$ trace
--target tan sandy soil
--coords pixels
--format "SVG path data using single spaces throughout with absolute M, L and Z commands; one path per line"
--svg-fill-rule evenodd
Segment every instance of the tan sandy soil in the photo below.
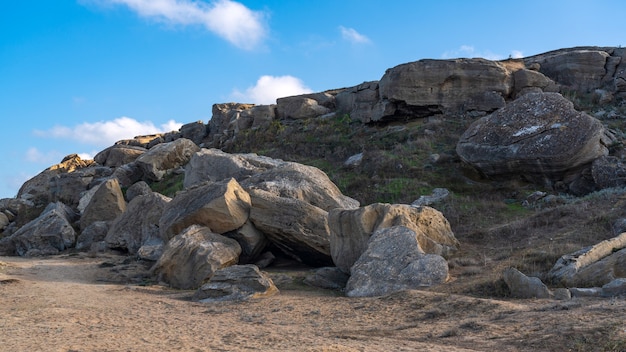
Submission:
M 202 304 L 189 301 L 193 292 L 173 290 L 161 285 L 147 283 L 144 275 L 148 266 L 125 257 L 110 254 L 93 257 L 80 254 L 41 258 L 0 257 L 0 351 L 325 351 L 618 351 L 626 346 L 626 299 L 576 299 L 569 301 L 537 300 L 493 300 L 426 291 L 410 291 L 379 298 L 345 298 L 338 292 L 309 288 L 299 282 L 305 271 L 269 269 L 281 291 L 277 296 L 248 302 Z

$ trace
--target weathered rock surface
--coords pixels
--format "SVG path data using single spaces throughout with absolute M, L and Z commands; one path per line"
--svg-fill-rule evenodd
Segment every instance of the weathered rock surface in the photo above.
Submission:
M 510 95 L 513 87 L 513 80 L 507 69 L 499 63 L 483 59 L 456 59 L 454 60 L 424 60 L 403 64 L 387 70 L 378 84 L 381 103 L 388 102 L 394 105 L 391 109 L 387 107 L 385 112 L 377 111 L 371 120 L 376 121 L 392 118 L 396 115 L 406 115 L 420 117 L 432 115 L 436 113 L 449 112 L 470 111 L 474 110 L 488 112 L 503 107 L 505 103 L 504 98 Z
M 320 105 L 317 101 L 306 96 L 294 96 L 290 97 L 286 97 L 277 99 L 277 114 L 279 118 L 288 119 L 301 119 L 317 117 L 331 112 L 331 110 L 324 106 Z
M 195 187 L 189 188 L 181 192 L 167 205 L 159 222 L 161 238 L 166 239 L 173 237 L 186 227 L 196 224 L 209 227 L 213 232 L 221 234 L 238 229 L 244 225 L 248 219 L 250 211 L 250 197 L 235 179 L 212 183 L 209 182 Z
M 241 264 L 245 264 L 254 263 L 269 243 L 269 242 L 265 235 L 260 231 L 248 220 L 241 228 L 222 234 L 225 236 L 236 240 L 240 245 L 242 249 L 239 262 Z
M 446 256 L 457 249 L 459 244 L 453 233 L 447 220 L 441 212 L 429 207 L 414 207 L 402 204 L 389 204 L 378 203 L 355 209 L 336 209 L 329 212 L 328 220 L 330 229 L 330 245 L 332 258 L 335 265 L 345 272 L 349 272 L 351 267 L 367 248 L 370 237 L 377 231 L 386 228 L 397 226 L 405 226 L 413 231 L 421 249 L 427 253 Z
M 92 223 L 96 221 L 109 221 L 113 220 L 126 211 L 126 203 L 118 181 L 117 179 L 112 178 L 99 185 L 82 214 L 80 221 L 80 225 L 81 229 L 84 229 Z
M 614 187 L 622 187 L 626 185 L 626 165 L 618 158 L 614 156 L 603 156 L 593 161 L 591 168 L 592 176 L 596 186 L 599 189 Z
M 156 276 L 159 281 L 165 282 L 175 288 L 184 289 L 197 289 L 208 279 L 212 277 L 217 270 L 237 263 L 241 249 L 238 243 L 234 240 L 211 232 L 209 228 L 202 226 L 195 225 L 188 228 L 170 240 L 165 247 L 161 256 L 151 270 Z
M 474 167 L 486 176 L 516 175 L 525 177 L 535 182 L 552 186 L 562 181 L 571 190 L 573 182 L 580 178 L 581 169 L 589 166 L 593 160 L 608 154 L 608 147 L 614 143 L 612 136 L 604 128 L 601 122 L 585 113 L 576 111 L 572 103 L 557 93 L 530 93 L 525 95 L 492 114 L 475 121 L 460 138 L 456 149 L 461 159 Z
M 140 181 L 135 183 L 127 189 L 126 194 L 126 199 L 129 203 L 130 202 L 135 198 L 139 196 L 144 195 L 150 194 L 153 192 L 152 191 L 149 185 L 144 181 Z
M 135 197 L 128 205 L 124 213 L 119 216 L 112 222 L 104 240 L 109 248 L 121 249 L 127 251 L 131 254 L 135 254 L 145 244 L 156 239 L 164 242 L 168 239 L 161 238 L 161 233 L 159 227 L 159 221 L 167 205 L 171 200 L 170 198 L 154 192 L 148 194 Z
M 290 198 L 302 201 L 327 211 L 337 208 L 343 208 L 350 209 L 359 207 L 359 202 L 342 194 L 338 188 L 328 177 L 324 172 L 319 169 L 314 167 L 292 162 L 281 162 L 276 167 L 270 168 L 263 172 L 255 174 L 241 182 L 242 186 L 246 189 L 257 189 L 266 191 L 278 197 L 285 198 Z
M 260 173 L 284 163 L 284 161 L 256 155 L 257 154 L 232 154 L 224 152 L 218 149 L 205 149 L 203 148 L 192 156 L 185 168 L 185 176 L 183 184 L 185 188 L 207 181 L 216 182 L 232 178 L 241 181 L 257 173 Z
M 15 251 L 19 256 L 30 256 L 53 255 L 74 246 L 76 239 L 76 233 L 72 225 L 76 218 L 74 211 L 62 203 L 58 202 L 49 204 L 41 214 L 40 216 L 22 227 L 9 238 L 14 245 Z
M 259 268 L 253 265 L 234 265 L 216 271 L 214 275 L 204 284 L 197 290 L 192 299 L 203 303 L 227 301 L 241 301 L 271 296 L 280 292 L 268 275 L 260 271 Z
M 348 113 L 351 119 L 358 120 L 363 123 L 367 123 L 371 122 L 373 118 L 379 118 L 375 113 L 376 106 L 379 100 L 379 94 L 378 81 L 372 81 L 370 82 L 365 82 L 359 85 L 347 89 L 337 94 L 336 99 L 337 111 L 341 113 Z
M 118 167 L 136 160 L 141 155 L 147 151 L 146 148 L 121 144 L 116 144 L 105 149 L 94 156 L 94 161 L 99 164 L 108 167 Z
M 608 240 L 603 241 L 593 246 L 585 248 L 574 253 L 562 256 L 548 274 L 548 276 L 552 282 L 570 287 L 586 287 L 601 286 L 608 283 L 616 278 L 626 278 L 626 233 L 623 233 L 618 236 Z
M 371 236 L 366 250 L 358 259 L 351 268 L 351 275 L 345 288 L 347 297 L 379 296 L 403 290 L 423 288 L 443 283 L 448 279 L 448 263 L 442 256 L 431 254 L 425 254 L 420 248 L 416 238 L 416 233 L 410 229 L 403 226 L 395 226 L 377 231 Z
M 271 242 L 287 254 L 304 263 L 315 266 L 323 266 L 332 264 L 330 256 L 329 231 L 327 220 L 328 213 L 324 210 L 309 203 L 293 198 L 279 197 L 270 192 L 260 189 L 249 189 L 252 206 L 250 213 L 250 220 L 258 230 L 264 233 Z
M 172 142 L 159 144 L 150 149 L 135 160 L 136 165 L 143 171 L 145 178 L 154 181 L 159 181 L 167 172 L 185 165 L 190 159 L 192 155 L 200 149 L 192 140 L 181 138 Z
M 52 179 L 56 176 L 64 174 L 70 174 L 74 172 L 88 167 L 94 164 L 94 160 L 83 160 L 76 154 L 72 154 L 65 157 L 61 163 L 52 166 L 43 171 L 23 184 L 18 192 L 17 197 L 29 201 L 33 202 L 35 206 L 45 206 L 50 202 L 54 201 L 51 192 L 50 184 Z M 91 182 L 90 178 L 85 184 Z
M 528 277 L 515 268 L 507 268 L 503 274 L 503 278 L 511 293 L 512 297 L 521 298 L 550 298 L 551 294 L 546 285 L 537 277 Z
M 77 238 L 75 248 L 78 250 L 89 250 L 94 243 L 104 241 L 105 238 L 109 229 L 109 225 L 110 225 L 108 221 L 95 221 L 81 231 Z

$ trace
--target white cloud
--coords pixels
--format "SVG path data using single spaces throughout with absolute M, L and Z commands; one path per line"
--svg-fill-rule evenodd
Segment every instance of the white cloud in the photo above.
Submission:
M 256 104 L 274 104 L 278 98 L 302 94 L 312 93 L 313 91 L 309 88 L 298 78 L 289 75 L 281 76 L 275 76 L 265 75 L 260 77 L 255 85 L 246 89 L 245 93 L 236 90 L 232 93 L 232 97 L 243 102 L 250 102 Z
M 87 145 L 100 146 L 109 146 L 122 139 L 129 139 L 139 135 L 145 135 L 178 130 L 183 124 L 171 120 L 159 127 L 148 121 L 140 122 L 134 119 L 127 117 L 122 117 L 109 121 L 103 121 L 92 123 L 83 123 L 73 127 L 61 126 L 56 126 L 47 131 L 37 130 L 33 131 L 35 135 L 41 137 L 48 137 L 62 139 L 70 139 Z
M 339 29 L 342 35 L 343 39 L 348 41 L 354 44 L 366 44 L 371 42 L 371 40 L 366 36 L 362 34 L 361 34 L 354 29 L 352 28 L 347 28 L 339 25 Z
M 502 60 L 507 58 L 523 58 L 523 53 L 518 50 L 514 50 L 508 55 L 502 55 L 494 53 L 488 50 L 478 50 L 474 47 L 469 45 L 462 45 L 457 49 L 448 51 L 441 55 L 443 59 L 461 58 L 459 57 L 472 58 L 481 57 L 490 60 Z
M 242 4 L 231 0 L 218 0 L 207 3 L 202 1 L 186 0 L 99 0 L 100 3 L 117 4 L 123 4 L 143 17 L 149 18 L 175 25 L 201 25 L 210 31 L 223 38 L 239 48 L 249 50 L 258 46 L 266 36 L 265 13 L 251 10 Z
M 511 58 L 515 58 L 516 59 L 521 58 L 525 57 L 524 56 L 522 52 L 522 51 L 517 50 L 513 50 L 511 54 Z
M 64 156 L 59 152 L 54 150 L 50 150 L 45 152 L 40 151 L 37 147 L 31 147 L 26 151 L 25 156 L 26 161 L 33 163 L 44 164 L 48 165 L 51 164 L 55 164 L 61 161 Z

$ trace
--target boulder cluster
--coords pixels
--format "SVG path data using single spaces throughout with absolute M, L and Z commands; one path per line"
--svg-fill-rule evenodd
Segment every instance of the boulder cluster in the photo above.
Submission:
M 444 283 L 449 278 L 446 258 L 460 246 L 442 212 L 421 203 L 360 205 L 358 201 L 342 194 L 325 173 L 314 167 L 252 154 L 234 154 L 223 152 L 245 130 L 270 128 L 275 121 L 324 118 L 344 114 L 364 124 L 379 124 L 427 117 L 470 118 L 475 120 L 459 140 L 455 148 L 461 160 L 487 178 L 521 178 L 560 191 L 581 195 L 602 188 L 626 185 L 626 168 L 609 150 L 618 140 L 598 119 L 577 110 L 564 94 L 587 94 L 604 103 L 626 98 L 626 48 L 581 47 L 565 49 L 525 58 L 496 61 L 481 59 L 422 60 L 389 68 L 379 81 L 366 82 L 353 87 L 277 99 L 277 104 L 263 105 L 231 103 L 214 105 L 212 119 L 206 124 L 200 121 L 186 124 L 177 131 L 120 141 L 86 161 L 73 154 L 25 182 L 15 198 L 0 200 L 0 255 L 40 256 L 56 254 L 70 248 L 87 251 L 120 250 L 155 263 L 151 270 L 155 278 L 179 289 L 198 289 L 195 298 L 202 301 L 232 299 L 271 294 L 278 290 L 261 270 L 278 252 L 304 264 L 322 268 L 310 279 L 328 287 L 344 287 L 348 296 L 369 296 Z M 183 189 L 171 198 L 153 191 L 149 184 L 178 179 Z

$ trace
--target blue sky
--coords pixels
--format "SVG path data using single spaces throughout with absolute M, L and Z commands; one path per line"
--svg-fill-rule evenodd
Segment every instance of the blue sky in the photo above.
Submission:
M 271 104 L 277 97 L 356 85 L 362 82 L 380 79 L 387 68 L 425 58 L 484 57 L 490 59 L 502 59 L 510 56 L 528 56 L 560 48 L 585 45 L 610 46 L 626 45 L 623 20 L 626 16 L 626 2 L 620 0 L 590 1 L 566 0 L 487 1 L 349 0 L 248 1 L 212 0 L 3 0 L 0 5 L 0 116 L 4 125 L 1 141 L 0 198 L 13 197 L 23 182 L 73 152 L 89 157 L 120 139 L 175 129 L 184 123 L 210 120 L 212 104 L 233 101 Z

